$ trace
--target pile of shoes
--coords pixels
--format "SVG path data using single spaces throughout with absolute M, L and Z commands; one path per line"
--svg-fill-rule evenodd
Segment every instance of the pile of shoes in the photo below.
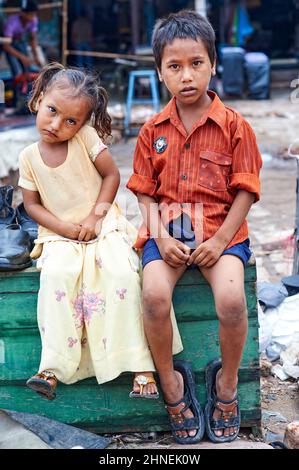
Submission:
M 38 236 L 38 225 L 28 216 L 22 202 L 15 210 L 12 206 L 13 190 L 13 186 L 9 185 L 0 187 L 0 271 L 15 271 L 24 269 L 29 267 L 33 264 L 29 255 L 34 243 L 34 239 Z

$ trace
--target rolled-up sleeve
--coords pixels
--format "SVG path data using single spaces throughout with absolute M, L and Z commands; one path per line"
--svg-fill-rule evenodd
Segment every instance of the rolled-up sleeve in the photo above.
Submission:
M 23 153 L 21 153 L 19 159 L 19 178 L 18 185 L 23 188 L 29 190 L 34 191 L 38 191 L 37 187 L 34 181 L 30 167 L 26 159 L 26 155 Z
M 260 182 L 259 175 L 262 164 L 262 159 L 257 145 L 255 136 L 253 130 L 244 118 L 239 117 L 237 123 L 237 127 L 232 140 L 233 153 L 232 164 L 232 172 L 229 176 L 229 189 L 245 190 L 255 195 L 255 203 L 260 199 Z
M 157 187 L 157 181 L 154 167 L 153 166 L 150 154 L 150 140 L 147 134 L 146 130 L 142 129 L 140 133 L 138 138 L 136 147 L 134 155 L 133 168 L 133 173 L 128 182 L 126 186 L 135 194 L 140 193 L 153 197 L 155 196 Z

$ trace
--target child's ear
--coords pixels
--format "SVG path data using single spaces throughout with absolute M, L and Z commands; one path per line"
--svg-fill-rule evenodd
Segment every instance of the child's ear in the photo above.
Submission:
M 216 61 L 212 67 L 211 72 L 212 76 L 215 76 L 216 74 Z
M 35 110 L 38 111 L 40 104 L 43 98 L 43 92 L 41 92 L 39 96 L 35 106 Z
M 163 82 L 163 78 L 160 70 L 158 68 L 157 70 L 160 83 L 161 82 Z

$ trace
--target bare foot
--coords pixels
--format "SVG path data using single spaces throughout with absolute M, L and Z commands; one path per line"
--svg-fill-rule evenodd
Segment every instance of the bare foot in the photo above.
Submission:
M 215 409 L 213 415 L 213 419 L 217 420 L 221 418 L 225 419 L 225 417 L 232 413 L 231 417 L 235 417 L 238 416 L 237 406 L 234 400 L 236 396 L 237 392 L 237 385 L 232 389 L 225 386 L 222 382 L 221 378 L 221 374 L 222 370 L 220 369 L 217 374 L 216 379 L 216 390 L 217 396 L 220 400 L 229 401 L 233 401 L 231 405 L 226 404 L 218 406 L 226 409 L 222 411 L 216 408 Z M 238 427 L 231 427 L 225 429 L 223 434 L 223 430 L 214 430 L 214 434 L 218 437 L 220 437 L 224 434 L 225 437 L 231 436 L 235 435 L 238 431 Z
M 184 395 L 184 384 L 182 375 L 178 371 L 174 370 L 174 380 L 169 384 L 164 383 L 162 387 L 164 396 L 165 402 L 170 403 L 175 403 L 182 399 Z M 195 416 L 189 408 L 183 412 L 179 412 L 177 409 L 178 407 L 174 407 L 173 411 L 171 410 L 171 406 L 167 405 L 167 410 L 170 416 L 175 422 L 178 421 L 183 422 L 184 418 L 192 418 Z M 196 435 L 198 429 L 190 430 L 176 431 L 176 434 L 178 437 L 185 438 L 189 436 L 192 437 Z M 172 418 L 172 416 L 176 416 L 176 418 Z M 182 405 L 180 408 L 185 408 Z
M 155 382 L 149 383 L 143 385 L 139 385 L 137 381 L 135 379 L 139 376 L 143 376 L 150 379 L 154 380 L 153 373 L 151 372 L 136 372 L 135 375 L 133 385 L 133 390 L 135 393 L 139 393 L 142 395 L 150 395 L 155 394 L 158 392 L 156 383 Z

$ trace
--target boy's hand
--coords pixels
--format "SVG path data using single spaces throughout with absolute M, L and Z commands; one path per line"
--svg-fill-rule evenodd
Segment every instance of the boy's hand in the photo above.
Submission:
M 190 253 L 190 248 L 180 241 L 173 238 L 170 236 L 166 238 L 155 239 L 163 260 L 173 268 L 177 268 L 187 263 L 189 259 Z
M 191 255 L 188 261 L 187 265 L 195 264 L 201 267 L 211 267 L 217 262 L 225 248 L 226 243 L 214 236 L 199 245 Z
M 100 233 L 103 219 L 91 214 L 91 215 L 88 216 L 80 223 L 81 227 L 80 234 L 79 232 L 78 239 L 80 241 L 88 241 L 92 240 L 97 237 Z

